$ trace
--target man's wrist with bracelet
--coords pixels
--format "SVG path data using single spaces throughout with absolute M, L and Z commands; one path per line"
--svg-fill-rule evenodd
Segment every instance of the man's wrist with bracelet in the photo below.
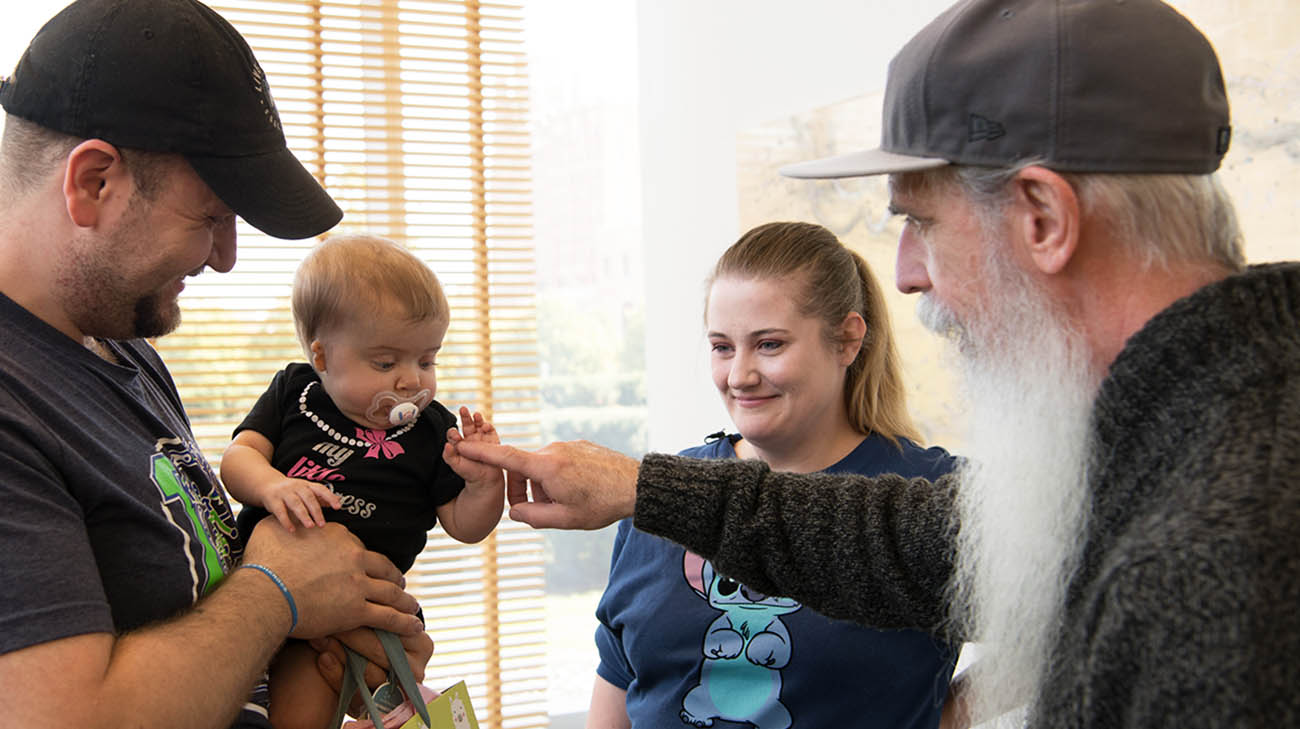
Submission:
M 240 569 L 248 568 L 261 572 L 269 578 L 281 592 L 289 608 L 291 619 L 290 634 L 295 629 L 298 621 L 298 613 L 295 601 L 289 589 L 274 571 L 264 565 L 253 563 L 240 564 Z

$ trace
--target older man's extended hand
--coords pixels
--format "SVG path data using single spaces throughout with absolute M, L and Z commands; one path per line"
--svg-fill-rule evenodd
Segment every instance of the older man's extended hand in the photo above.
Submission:
M 507 470 L 507 493 L 511 519 L 529 524 L 535 528 L 598 529 L 633 514 L 639 461 L 617 452 L 586 441 L 555 442 L 533 453 L 505 445 L 462 441 L 456 444 L 458 455 Z

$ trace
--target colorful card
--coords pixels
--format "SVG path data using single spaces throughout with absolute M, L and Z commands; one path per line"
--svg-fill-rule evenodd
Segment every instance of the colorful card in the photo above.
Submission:
M 444 690 L 439 697 L 430 701 L 427 705 L 432 723 L 431 729 L 479 729 L 465 683 L 461 681 Z M 423 729 L 423 722 L 417 714 L 401 725 L 400 729 Z

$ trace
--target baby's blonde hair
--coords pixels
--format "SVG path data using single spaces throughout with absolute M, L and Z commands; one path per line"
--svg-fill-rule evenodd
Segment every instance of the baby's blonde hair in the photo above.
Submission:
M 310 357 L 311 343 L 327 330 L 349 324 L 364 324 L 366 320 L 384 316 L 400 316 L 409 322 L 449 321 L 449 306 L 438 278 L 416 255 L 392 240 L 371 235 L 340 235 L 331 237 L 311 250 L 296 271 L 292 293 L 292 311 L 299 340 Z

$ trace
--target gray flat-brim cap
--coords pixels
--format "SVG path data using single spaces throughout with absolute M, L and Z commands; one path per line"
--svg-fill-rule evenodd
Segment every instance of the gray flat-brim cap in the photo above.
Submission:
M 1034 159 L 1055 170 L 1080 172 L 1209 174 L 1218 168 L 1230 142 L 1228 99 L 1217 57 L 1208 40 L 1185 17 L 1159 0 L 964 0 L 944 12 L 909 41 L 890 64 L 882 115 L 882 145 L 878 148 L 782 167 L 782 175 L 801 178 L 833 178 L 908 172 L 955 164 L 1006 167 Z

